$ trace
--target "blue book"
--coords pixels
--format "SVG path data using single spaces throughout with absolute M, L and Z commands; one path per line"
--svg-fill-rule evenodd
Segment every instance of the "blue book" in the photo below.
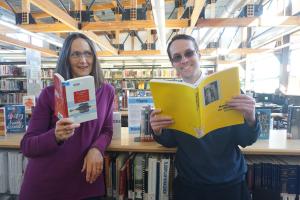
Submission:
M 271 109 L 259 109 L 259 108 L 255 111 L 257 112 L 258 120 L 260 121 L 261 127 L 261 133 L 259 137 L 259 139 L 269 139 L 270 130 L 271 120 Z
M 24 133 L 26 130 L 26 119 L 25 106 L 23 105 L 8 105 L 6 106 L 5 107 L 5 118 L 7 133 Z

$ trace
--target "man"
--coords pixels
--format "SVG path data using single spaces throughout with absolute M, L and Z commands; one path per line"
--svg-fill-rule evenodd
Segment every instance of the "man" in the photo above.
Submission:
M 242 94 L 233 98 L 227 104 L 244 115 L 245 124 L 226 127 L 213 131 L 204 137 L 199 139 L 175 130 L 167 129 L 173 123 L 172 116 L 163 116 L 158 114 L 162 111 L 158 108 L 153 111 L 150 116 L 150 122 L 157 142 L 167 147 L 177 147 L 175 162 L 178 174 L 174 181 L 174 189 L 175 199 L 196 200 L 218 200 L 222 199 L 235 200 L 249 200 L 249 194 L 245 180 L 245 174 L 247 170 L 245 159 L 240 150 L 239 145 L 243 147 L 250 145 L 255 142 L 260 132 L 260 126 L 255 116 L 255 103 L 254 99 L 248 96 Z M 202 74 L 200 68 L 200 59 L 199 50 L 196 42 L 193 37 L 186 35 L 176 35 L 169 44 L 167 50 L 169 58 L 173 66 L 184 81 L 188 83 L 198 85 L 202 78 Z

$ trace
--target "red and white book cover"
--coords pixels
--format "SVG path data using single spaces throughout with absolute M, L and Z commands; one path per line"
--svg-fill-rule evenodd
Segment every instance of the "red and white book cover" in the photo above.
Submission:
M 73 119 L 75 123 L 80 123 L 96 119 L 97 117 L 97 109 L 95 91 L 94 76 L 85 76 L 72 79 L 66 80 L 59 74 L 55 72 L 54 76 L 55 98 L 55 114 L 59 119 L 64 118 L 69 118 Z

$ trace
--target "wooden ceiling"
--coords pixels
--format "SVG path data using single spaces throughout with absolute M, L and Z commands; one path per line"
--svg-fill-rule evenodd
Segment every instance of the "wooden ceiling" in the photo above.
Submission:
M 98 56 L 116 56 L 157 55 L 167 53 L 161 49 L 158 38 L 162 30 L 159 30 L 159 22 L 155 21 L 153 15 L 159 11 L 154 9 L 153 5 L 160 0 L 92 0 L 88 1 L 78 0 L 6 0 L 0 2 L 0 12 L 7 12 L 13 15 L 20 13 L 29 13 L 35 22 L 31 24 L 29 18 L 16 26 L 34 33 L 55 34 L 63 39 L 69 32 L 81 32 L 87 35 L 99 47 Z M 163 0 L 165 20 L 165 34 L 167 41 L 177 33 L 183 33 L 192 34 L 197 40 L 201 42 L 202 37 L 209 37 L 205 34 L 199 38 L 197 36 L 201 35 L 201 31 L 206 31 L 214 29 L 223 29 L 223 32 L 231 28 L 239 28 L 239 36 L 233 35 L 236 45 L 221 45 L 220 40 L 226 41 L 225 34 L 218 34 L 205 42 L 205 47 L 200 50 L 202 55 L 215 56 L 217 59 L 221 49 L 228 48 L 226 54 L 243 56 L 257 53 L 270 52 L 270 49 L 263 46 L 251 47 L 251 39 L 259 39 L 260 35 L 252 34 L 260 28 L 264 28 L 267 32 L 270 29 L 286 29 L 289 34 L 299 31 L 296 27 L 300 25 L 300 18 L 295 12 L 282 12 L 275 16 L 269 17 L 255 16 L 247 17 L 239 15 L 224 16 L 219 9 L 218 4 L 229 2 L 229 0 L 217 0 L 216 3 L 210 3 L 214 1 L 196 0 Z M 57 52 L 51 49 L 38 47 L 0 34 L 0 41 L 8 44 L 25 48 L 31 48 L 40 51 L 47 56 L 57 56 Z M 232 3 L 232 13 L 241 12 L 248 2 L 244 0 L 236 4 Z M 82 11 L 83 15 L 91 11 L 92 15 L 86 20 L 81 15 L 81 20 L 73 17 L 75 11 Z M 215 14 L 216 18 L 207 18 L 206 13 L 215 5 L 215 13 L 221 13 L 221 15 Z M 263 7 L 267 5 L 270 1 L 262 0 L 252 1 L 252 2 Z M 0 29 L 2 33 L 12 32 L 9 28 L 1 26 Z M 281 39 L 274 36 L 268 38 L 269 43 Z M 292 4 L 288 7 L 277 8 L 279 10 L 285 11 L 293 6 Z M 220 44 L 215 47 L 208 46 L 212 42 Z M 279 2 L 284 0 L 272 0 Z M 229 10 L 231 5 L 227 5 Z M 282 13 L 286 13 L 284 17 Z

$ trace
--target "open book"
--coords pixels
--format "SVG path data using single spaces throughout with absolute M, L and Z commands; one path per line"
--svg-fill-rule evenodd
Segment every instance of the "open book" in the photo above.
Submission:
M 171 116 L 175 123 L 169 128 L 178 130 L 199 138 L 216 129 L 232 125 L 240 124 L 244 122 L 244 119 L 241 113 L 230 108 L 226 104 L 231 98 L 240 94 L 239 72 L 237 67 L 233 67 L 222 71 L 217 72 L 206 77 L 196 86 L 184 82 L 159 80 L 150 80 L 150 86 L 155 107 L 162 110 L 161 115 Z
M 97 119 L 97 112 L 95 92 L 94 76 L 85 76 L 67 80 L 65 81 L 63 77 L 59 74 L 55 72 L 54 76 L 55 98 L 55 114 L 59 119 L 64 118 L 73 118 L 74 122 L 79 123 L 87 121 Z

